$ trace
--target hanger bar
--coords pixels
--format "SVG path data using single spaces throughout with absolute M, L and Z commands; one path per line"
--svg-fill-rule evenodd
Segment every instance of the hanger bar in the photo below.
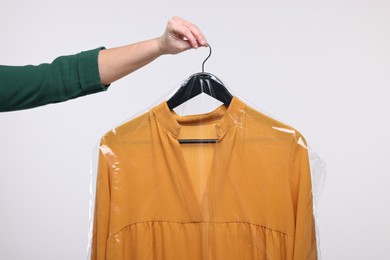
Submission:
M 178 140 L 180 144 L 198 144 L 211 143 L 215 143 L 219 140 L 217 139 L 180 139 Z

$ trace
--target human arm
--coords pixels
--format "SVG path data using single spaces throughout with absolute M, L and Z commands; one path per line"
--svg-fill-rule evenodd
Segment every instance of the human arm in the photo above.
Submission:
M 196 26 L 178 17 L 174 17 L 168 21 L 166 30 L 163 35 L 157 38 L 133 44 L 106 50 L 103 47 L 73 55 L 57 57 L 52 63 L 48 64 L 21 66 L 0 66 L 0 112 L 27 109 L 51 103 L 55 103 L 106 90 L 111 83 L 146 65 L 158 57 L 165 54 L 174 54 L 206 44 L 204 36 Z
M 50 64 L 46 63 L 38 65 L 16 66 L 0 66 L 0 112 L 26 109 L 51 103 L 55 103 L 85 95 L 105 90 L 108 88 L 101 85 L 100 80 L 97 61 L 99 52 L 101 48 L 96 49 L 83 52 L 73 55 L 61 56 L 57 58 Z
M 105 85 L 110 84 L 116 80 L 123 77 L 144 66 L 160 56 L 166 54 L 176 54 L 192 48 L 197 48 L 200 46 L 208 46 L 204 35 L 197 26 L 179 17 L 173 17 L 168 22 L 164 34 L 157 38 L 125 46 L 100 51 L 99 56 L 99 71 L 102 84 Z

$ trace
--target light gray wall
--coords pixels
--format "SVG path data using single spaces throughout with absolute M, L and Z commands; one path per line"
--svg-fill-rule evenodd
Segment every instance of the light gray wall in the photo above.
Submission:
M 242 98 L 301 131 L 309 143 L 328 164 L 328 175 L 319 206 L 322 254 L 324 259 L 343 260 L 390 259 L 390 166 L 389 162 L 390 128 L 389 118 L 390 54 L 390 2 L 385 0 L 277 1 L 177 1 L 78 1 L 19 0 L 2 3 L 0 10 L 0 63 L 12 65 L 36 64 L 52 61 L 56 56 L 75 53 L 100 46 L 113 47 L 162 35 L 167 19 L 176 14 L 196 23 L 204 31 L 214 51 L 205 69 L 219 77 Z M 117 82 L 106 92 L 62 103 L 19 112 L 0 113 L 0 259 L 14 260 L 37 259 L 84 259 L 87 245 L 90 171 L 90 156 L 100 137 L 112 127 L 149 108 L 166 95 L 189 75 L 200 70 L 200 65 L 208 52 L 203 49 L 174 56 L 164 56 L 130 76 Z

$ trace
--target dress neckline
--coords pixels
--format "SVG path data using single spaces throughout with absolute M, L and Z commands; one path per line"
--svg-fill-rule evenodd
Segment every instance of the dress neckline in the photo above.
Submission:
M 226 168 L 231 155 L 231 150 L 234 144 L 234 133 L 230 139 L 227 134 L 234 125 L 242 127 L 244 124 L 246 109 L 246 105 L 235 96 L 228 107 L 222 105 L 209 113 L 181 116 L 170 110 L 166 102 L 164 102 L 153 108 L 153 113 L 157 119 L 157 122 L 172 136 L 166 140 L 169 142 L 162 142 L 166 155 L 172 170 L 172 176 L 176 183 L 180 195 L 184 201 L 190 221 L 199 222 L 208 221 L 213 218 L 214 212 L 216 208 L 216 203 L 215 199 L 219 190 L 221 183 L 220 183 L 226 173 Z M 215 150 L 212 165 L 212 173 L 207 179 L 204 192 L 200 196 L 200 201 L 198 200 L 186 161 L 178 139 L 182 125 L 201 124 L 208 124 L 215 123 L 218 139 L 217 144 L 210 144 L 215 146 Z
M 246 105 L 240 100 L 234 96 L 229 106 L 222 105 L 212 111 L 208 113 L 191 115 L 181 116 L 172 110 L 172 112 L 169 108 L 166 101 L 155 107 L 152 110 L 154 114 L 158 120 L 171 135 L 176 139 L 179 137 L 180 131 L 182 127 L 181 124 L 200 124 L 205 123 L 216 122 L 216 129 L 219 139 L 224 136 L 231 127 L 236 124 L 241 124 L 241 120 L 244 113 L 245 115 L 245 109 Z

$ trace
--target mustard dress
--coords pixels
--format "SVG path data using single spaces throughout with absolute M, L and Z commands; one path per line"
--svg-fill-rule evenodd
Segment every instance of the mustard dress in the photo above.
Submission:
M 180 116 L 169 110 L 166 101 L 136 118 L 113 129 L 103 136 L 100 143 L 92 251 L 92 259 L 101 260 L 280 260 L 317 260 L 317 249 L 312 200 L 310 167 L 305 139 L 298 131 L 248 106 L 237 97 L 233 97 L 230 107 L 221 106 L 207 114 Z M 179 144 L 178 139 L 216 139 L 214 144 Z

